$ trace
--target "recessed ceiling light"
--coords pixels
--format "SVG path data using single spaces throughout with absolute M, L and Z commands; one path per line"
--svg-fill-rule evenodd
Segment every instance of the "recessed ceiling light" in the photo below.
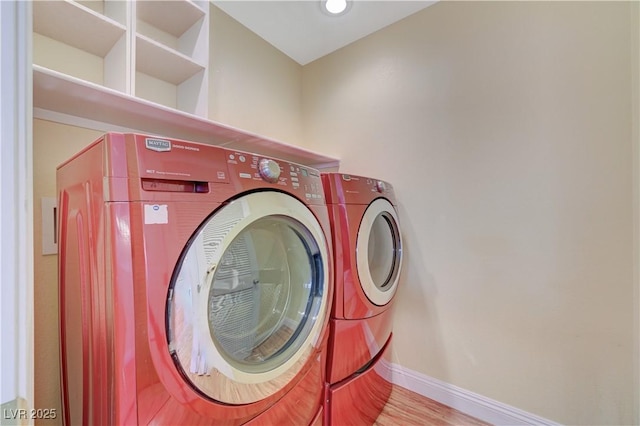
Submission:
M 346 11 L 347 7 L 347 0 L 322 0 L 323 5 L 323 9 L 327 12 L 332 15 L 337 15 L 341 14 Z

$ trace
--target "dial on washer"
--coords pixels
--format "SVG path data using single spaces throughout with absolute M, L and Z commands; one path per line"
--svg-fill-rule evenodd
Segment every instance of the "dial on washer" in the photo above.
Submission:
M 280 167 L 277 162 L 269 159 L 261 159 L 258 164 L 258 168 L 260 176 L 266 181 L 272 183 L 276 183 L 280 175 Z

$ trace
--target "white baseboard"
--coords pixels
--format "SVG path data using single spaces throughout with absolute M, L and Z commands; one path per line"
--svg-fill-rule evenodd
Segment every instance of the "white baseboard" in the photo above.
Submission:
M 392 383 L 453 408 L 459 411 L 494 425 L 525 425 L 560 426 L 557 423 L 469 391 L 409 369 L 397 364 L 390 364 Z

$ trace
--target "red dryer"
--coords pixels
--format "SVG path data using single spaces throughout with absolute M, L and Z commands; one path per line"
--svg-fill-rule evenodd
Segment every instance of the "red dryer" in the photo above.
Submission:
M 399 280 L 402 261 L 402 243 L 394 191 L 388 182 L 366 177 L 335 173 L 322 175 L 324 188 L 331 219 L 334 255 L 335 289 L 334 301 L 330 323 L 331 327 L 328 356 L 325 413 L 328 425 L 372 424 L 388 399 L 391 389 L 389 378 L 390 351 L 392 332 L 392 307 Z
M 328 323 L 333 290 L 330 223 L 318 170 L 281 160 L 185 141 L 144 135 L 108 133 L 58 168 L 60 319 L 63 416 L 65 425 L 291 425 L 322 424 Z

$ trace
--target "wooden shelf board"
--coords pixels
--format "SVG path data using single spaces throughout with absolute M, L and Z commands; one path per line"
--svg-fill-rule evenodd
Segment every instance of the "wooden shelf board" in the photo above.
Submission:
M 270 139 L 200 117 L 169 108 L 48 69 L 33 65 L 33 107 L 83 119 L 107 123 L 119 128 L 128 128 L 147 133 L 229 147 L 235 149 L 262 154 L 320 168 L 336 168 L 340 164 L 338 159 L 302 148 Z
M 198 64 L 186 56 L 177 51 L 171 49 L 145 36 L 138 34 L 136 37 L 136 70 L 159 79 L 173 84 L 178 85 L 194 75 L 205 68 Z
M 33 31 L 40 34 L 101 57 L 105 57 L 115 44 L 126 31 L 125 26 L 78 3 L 65 0 L 63 1 L 33 1 Z
M 160 5 L 156 2 L 152 1 L 140 1 L 136 2 L 137 8 L 137 17 L 143 21 L 153 26 L 178 38 L 200 19 L 206 14 L 201 8 L 191 1 L 185 0 L 179 1 L 163 1 Z

